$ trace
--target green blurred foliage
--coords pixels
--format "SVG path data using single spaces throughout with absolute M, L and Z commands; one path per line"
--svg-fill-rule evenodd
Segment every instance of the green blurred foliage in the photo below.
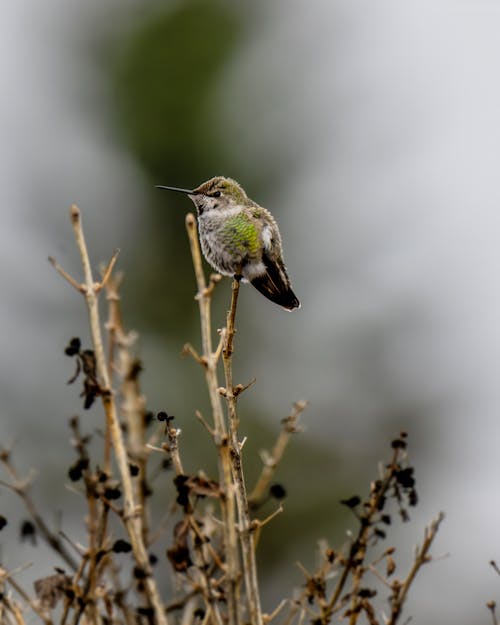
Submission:
M 220 72 L 234 51 L 241 28 L 241 17 L 227 6 L 208 0 L 199 0 L 181 5 L 163 15 L 154 15 L 127 40 L 117 59 L 116 74 L 117 95 L 121 122 L 132 149 L 143 166 L 153 179 L 160 179 L 167 175 L 179 185 L 188 185 L 212 173 L 223 145 L 213 130 L 213 117 L 212 98 Z
M 187 198 L 154 189 L 154 184 L 167 184 L 191 188 L 215 174 L 227 170 L 224 141 L 215 130 L 216 109 L 214 101 L 219 75 L 237 47 L 244 16 L 232 5 L 206 0 L 196 0 L 150 15 L 142 22 L 135 24 L 128 36 L 117 43 L 112 70 L 115 87 L 115 104 L 121 133 L 151 182 L 151 210 L 142 233 L 137 233 L 139 256 L 132 261 L 133 271 L 127 288 L 133 292 L 136 312 L 158 332 L 186 330 L 193 321 L 196 310 L 192 305 L 193 279 L 184 227 L 184 216 L 192 207 Z M 143 303 L 152 301 L 154 306 L 144 307 Z

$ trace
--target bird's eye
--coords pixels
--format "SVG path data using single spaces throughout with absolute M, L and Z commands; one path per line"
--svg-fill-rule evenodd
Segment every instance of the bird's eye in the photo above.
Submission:
M 221 196 L 221 192 L 220 191 L 216 191 L 212 193 L 212 197 L 216 197 L 217 198 Z

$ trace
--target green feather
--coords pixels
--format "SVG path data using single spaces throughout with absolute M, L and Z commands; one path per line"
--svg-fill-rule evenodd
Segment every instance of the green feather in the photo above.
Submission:
M 224 240 L 227 246 L 236 253 L 243 253 L 247 252 L 251 255 L 257 254 L 260 248 L 258 233 L 257 227 L 250 217 L 244 213 L 241 213 L 232 217 L 228 218 L 224 225 L 223 230 Z

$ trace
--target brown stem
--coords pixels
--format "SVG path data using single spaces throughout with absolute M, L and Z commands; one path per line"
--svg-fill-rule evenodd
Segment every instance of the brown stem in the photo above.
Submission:
M 429 527 L 425 529 L 424 540 L 421 547 L 417 548 L 414 562 L 403 584 L 394 589 L 394 593 L 391 602 L 391 615 L 386 625 L 395 625 L 400 615 L 410 587 L 422 565 L 430 561 L 429 551 L 441 523 L 444 519 L 444 513 L 441 512 L 435 520 L 433 520 Z
M 259 592 L 255 551 L 254 536 L 252 531 L 246 487 L 244 479 L 240 444 L 238 438 L 237 394 L 234 389 L 232 367 L 232 360 L 236 313 L 240 284 L 240 280 L 235 276 L 232 283 L 232 291 L 231 306 L 227 316 L 225 339 L 222 351 L 226 385 L 225 394 L 228 410 L 229 431 L 231 447 L 231 459 L 234 482 L 236 486 L 236 499 L 238 510 L 240 540 L 243 557 L 243 567 L 250 622 L 254 625 L 263 625 Z
M 214 353 L 212 345 L 211 314 L 211 297 L 216 280 L 212 279 L 209 287 L 207 287 L 202 264 L 201 253 L 197 233 L 196 220 L 193 214 L 189 213 L 186 217 L 186 227 L 189 240 L 198 291 L 197 296 L 200 314 L 202 346 L 202 357 L 204 364 L 204 371 L 212 412 L 214 427 L 214 441 L 219 451 L 218 464 L 219 480 L 223 495 L 221 502 L 221 511 L 223 530 L 224 551 L 226 555 L 226 590 L 229 625 L 241 625 L 241 615 L 239 603 L 239 589 L 240 569 L 236 523 L 234 488 L 232 478 L 230 453 L 227 429 L 225 424 L 217 374 L 218 355 Z
M 49 529 L 35 505 L 29 493 L 29 488 L 30 484 L 29 480 L 20 480 L 18 475 L 10 459 L 10 454 L 8 450 L 2 450 L 0 454 L 0 458 L 12 479 L 12 483 L 6 482 L 2 482 L 6 487 L 10 489 L 22 499 L 39 532 L 50 547 L 55 550 L 72 570 L 76 570 L 78 567 L 77 563 L 58 536 Z
M 334 612 L 349 575 L 353 570 L 353 584 L 356 588 L 362 572 L 361 566 L 356 569 L 356 562 L 363 560 L 366 552 L 371 520 L 379 508 L 380 502 L 388 490 L 393 478 L 393 471 L 397 461 L 399 450 L 395 448 L 391 463 L 387 466 L 386 472 L 380 486 L 375 495 L 370 498 L 369 506 L 365 514 L 366 522 L 361 525 L 357 536 L 351 546 L 349 556 L 343 568 L 341 576 L 329 601 L 322 611 L 322 622 L 327 623 L 331 618 Z M 354 593 L 354 600 L 356 597 L 356 593 Z
M 262 503 L 267 494 L 267 491 L 271 480 L 284 454 L 293 433 L 301 432 L 301 427 L 297 425 L 301 414 L 307 406 L 307 402 L 303 401 L 299 401 L 294 404 L 293 412 L 287 417 L 282 420 L 282 428 L 274 446 L 270 454 L 265 456 L 263 460 L 264 464 L 261 474 L 254 488 L 248 498 L 251 506 L 257 506 Z

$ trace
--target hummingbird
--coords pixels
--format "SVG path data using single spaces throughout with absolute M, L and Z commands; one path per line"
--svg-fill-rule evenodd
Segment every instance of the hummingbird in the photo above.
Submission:
M 215 176 L 192 190 L 158 185 L 159 188 L 187 194 L 197 208 L 198 233 L 202 250 L 207 262 L 218 272 L 250 283 L 268 299 L 290 311 L 300 307 L 300 303 L 292 289 L 283 258 L 281 236 L 276 221 L 269 211 L 250 199 L 240 184 L 231 178 Z

